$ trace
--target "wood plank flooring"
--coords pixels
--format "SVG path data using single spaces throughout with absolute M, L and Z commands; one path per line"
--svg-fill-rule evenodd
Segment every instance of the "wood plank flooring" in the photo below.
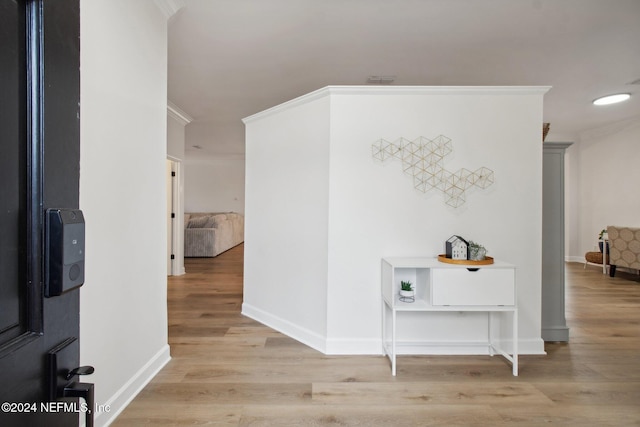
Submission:
M 567 319 L 570 329 L 570 343 L 547 343 L 547 356 L 520 356 L 520 377 L 512 377 L 510 368 L 501 357 L 475 356 L 400 356 L 396 378 L 390 375 L 389 361 L 381 356 L 326 356 L 240 314 L 242 298 L 243 247 L 239 246 L 213 259 L 185 259 L 187 275 L 168 278 L 169 334 L 172 360 L 118 417 L 113 426 L 161 425 L 266 426 L 565 426 L 640 426 L 640 276 L 620 272 L 612 279 L 596 267 L 573 263 L 567 265 Z

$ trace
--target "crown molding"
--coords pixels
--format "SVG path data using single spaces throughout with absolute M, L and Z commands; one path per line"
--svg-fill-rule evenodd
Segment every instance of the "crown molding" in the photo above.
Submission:
M 172 18 L 177 12 L 185 6 L 184 0 L 154 0 L 155 5 L 158 7 L 168 20 Z
M 554 150 L 563 152 L 573 144 L 573 142 L 550 142 L 546 141 L 544 142 L 543 143 L 543 149 L 548 150 Z
M 245 160 L 245 153 L 209 153 L 198 150 L 186 150 L 184 160 L 185 164 L 209 164 L 216 160 Z
M 468 95 L 472 94 L 493 95 L 544 95 L 552 86 L 327 86 L 262 111 L 241 120 L 246 124 L 287 109 L 314 101 L 330 95 L 448 95 Z
M 185 126 L 190 123 L 194 121 L 194 119 L 170 101 L 167 101 L 167 111 L 168 115 L 177 121 L 183 126 Z
M 577 133 L 565 132 L 555 132 L 551 129 L 547 135 L 547 136 L 543 142 L 548 141 L 555 141 L 574 142 L 580 139 Z

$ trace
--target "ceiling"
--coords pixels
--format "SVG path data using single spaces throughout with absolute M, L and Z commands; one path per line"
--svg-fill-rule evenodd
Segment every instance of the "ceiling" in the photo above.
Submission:
M 365 85 L 370 75 L 396 76 L 393 85 L 536 85 L 553 86 L 544 98 L 544 121 L 552 123 L 548 140 L 572 141 L 585 131 L 640 116 L 640 0 L 198 0 L 182 0 L 183 7 L 169 23 L 168 99 L 195 120 L 187 126 L 186 151 L 199 149 L 202 154 L 231 155 L 244 153 L 244 126 L 240 119 L 327 85 Z M 592 106 L 592 100 L 599 96 L 618 92 L 631 92 L 632 98 L 624 103 L 603 107 Z

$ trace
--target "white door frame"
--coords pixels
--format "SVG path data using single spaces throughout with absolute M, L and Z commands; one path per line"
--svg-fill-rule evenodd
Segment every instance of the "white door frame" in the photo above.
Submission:
M 167 159 L 171 161 L 171 171 L 173 172 L 171 192 L 167 192 L 172 196 L 172 210 L 174 214 L 171 230 L 171 235 L 167 237 L 170 241 L 171 253 L 175 256 L 171 261 L 171 275 L 177 276 L 185 274 L 184 263 L 184 218 L 183 177 L 182 164 L 181 160 L 171 156 L 167 156 Z

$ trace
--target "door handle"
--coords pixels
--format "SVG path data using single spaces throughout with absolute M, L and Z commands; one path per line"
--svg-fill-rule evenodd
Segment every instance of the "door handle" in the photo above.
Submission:
M 71 380 L 75 375 L 88 375 L 93 374 L 95 370 L 93 366 L 81 366 L 69 371 L 66 377 L 67 380 Z
M 47 355 L 48 374 L 47 379 L 48 402 L 53 402 L 61 398 L 80 398 L 84 399 L 86 405 L 85 418 L 87 427 L 93 427 L 94 423 L 95 400 L 94 393 L 94 383 L 79 382 L 77 376 L 93 374 L 95 370 L 93 366 L 82 366 L 73 368 L 78 362 L 79 347 L 77 338 L 70 337 L 49 351 Z
M 87 409 L 85 413 L 85 423 L 86 427 L 93 427 L 94 423 L 94 410 L 95 406 L 94 389 L 94 383 L 88 383 L 74 382 L 64 388 L 62 397 L 83 398 L 87 406 Z

